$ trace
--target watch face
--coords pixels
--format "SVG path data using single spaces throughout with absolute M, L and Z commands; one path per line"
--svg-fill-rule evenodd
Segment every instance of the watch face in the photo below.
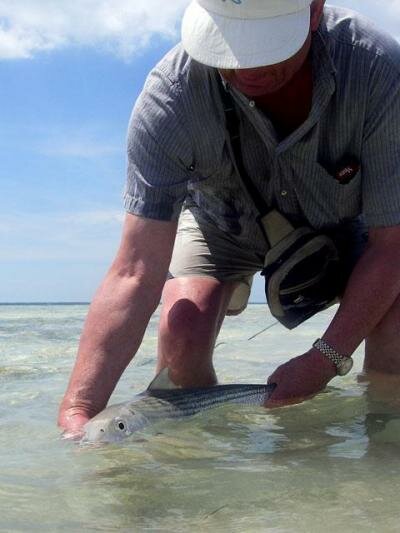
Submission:
M 345 357 L 337 367 L 337 371 L 339 375 L 343 376 L 347 374 L 351 369 L 353 365 L 353 359 L 349 357 Z

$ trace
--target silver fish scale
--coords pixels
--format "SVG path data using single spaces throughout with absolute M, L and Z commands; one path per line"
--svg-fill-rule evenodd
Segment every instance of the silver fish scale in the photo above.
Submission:
M 198 389 L 189 389 L 157 390 L 146 391 L 140 395 L 137 401 L 131 403 L 129 407 L 132 412 L 139 411 L 146 417 L 151 418 L 165 416 L 169 418 L 173 417 L 188 416 L 195 414 L 203 410 L 209 409 L 225 403 L 235 403 L 247 405 L 262 405 L 271 393 L 273 386 L 269 385 L 222 385 L 218 386 Z

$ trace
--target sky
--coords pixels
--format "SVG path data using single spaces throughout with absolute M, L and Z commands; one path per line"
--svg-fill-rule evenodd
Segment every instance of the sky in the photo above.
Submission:
M 0 0 L 0 302 L 20 302 L 89 301 L 111 262 L 118 247 L 124 214 L 122 202 L 126 166 L 125 143 L 127 126 L 132 107 L 152 66 L 179 40 L 181 15 L 189 0 L 63 0 Z M 382 28 L 400 38 L 400 0 L 344 0 L 332 3 L 357 10 L 375 21 Z M 263 301 L 262 278 L 257 276 L 252 293 L 252 301 Z

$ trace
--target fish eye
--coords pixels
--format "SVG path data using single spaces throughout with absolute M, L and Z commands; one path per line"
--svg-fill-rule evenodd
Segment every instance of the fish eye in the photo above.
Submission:
M 115 419 L 115 426 L 119 431 L 124 432 L 127 430 L 127 425 L 125 421 L 121 419 L 117 419 L 116 421 Z

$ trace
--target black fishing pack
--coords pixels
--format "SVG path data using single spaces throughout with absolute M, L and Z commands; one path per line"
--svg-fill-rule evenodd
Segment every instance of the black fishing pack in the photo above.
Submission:
M 268 304 L 272 314 L 276 318 L 287 328 L 292 329 L 318 312 L 336 303 L 338 295 L 343 291 L 345 282 L 340 263 L 338 251 L 332 239 L 326 235 L 314 231 L 308 227 L 295 228 L 278 212 L 273 210 L 259 220 L 270 247 L 265 257 L 264 268 L 261 273 L 265 278 L 265 292 Z

